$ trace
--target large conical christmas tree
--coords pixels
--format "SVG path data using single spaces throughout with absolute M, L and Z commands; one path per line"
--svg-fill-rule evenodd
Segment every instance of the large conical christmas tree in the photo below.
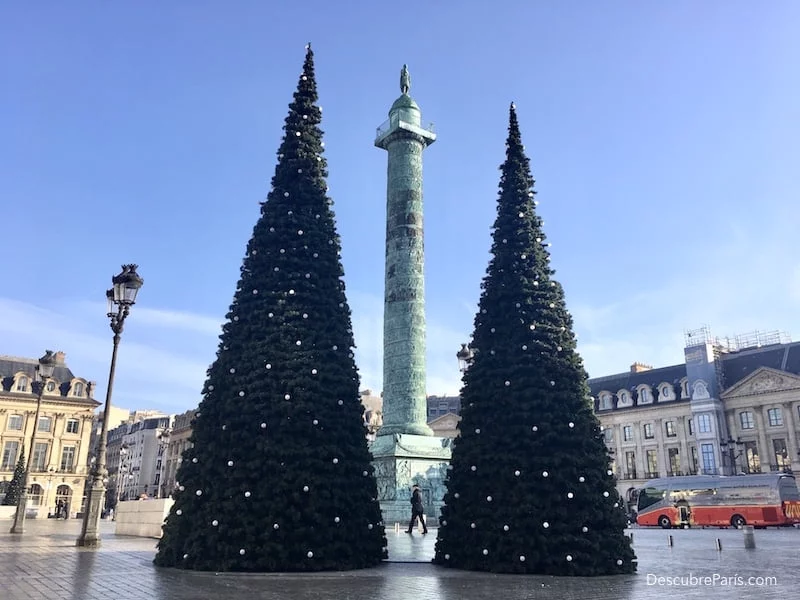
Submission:
M 25 466 L 24 447 L 21 452 L 15 468 L 14 473 L 4 496 L 3 505 L 17 505 L 21 494 L 21 488 L 24 477 Z
M 493 230 L 492 258 L 485 277 L 471 345 L 475 355 L 463 379 L 461 432 L 454 447 L 434 562 L 456 568 L 497 572 L 587 576 L 634 572 L 634 554 L 623 531 L 626 524 L 610 466 L 610 459 L 590 402 L 587 376 L 577 352 L 571 317 L 566 310 L 563 289 L 554 279 L 540 217 L 536 213 L 532 178 L 512 103 L 505 161 L 502 166 L 497 218 Z
M 155 562 L 162 566 L 221 571 L 306 571 L 358 569 L 379 564 L 386 555 L 386 543 L 362 417 L 349 307 L 346 301 L 339 242 L 325 180 L 326 173 L 312 50 L 308 48 L 301 77 L 286 119 L 272 186 L 252 235 L 214 364 L 210 368 L 192 434 L 193 447 L 184 454 L 177 476 L 179 491 L 164 527 Z

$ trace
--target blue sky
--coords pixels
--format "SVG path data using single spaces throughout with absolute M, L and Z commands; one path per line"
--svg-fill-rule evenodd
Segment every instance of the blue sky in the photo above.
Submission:
M 104 397 L 111 344 L 103 294 L 122 262 L 138 262 L 145 284 L 123 334 L 113 404 L 178 412 L 197 405 L 206 369 L 215 355 L 220 324 L 232 298 L 244 250 L 273 174 L 281 129 L 309 40 L 314 48 L 326 146 L 363 386 L 380 390 L 386 154 L 372 145 L 376 130 L 398 93 L 399 67 L 408 62 L 414 96 L 439 138 L 424 154 L 429 394 L 456 393 L 460 385 L 455 353 L 469 335 L 488 256 L 509 102 L 515 100 L 557 272 L 574 318 L 581 352 L 592 377 L 623 371 L 635 360 L 660 365 L 682 361 L 683 331 L 707 324 L 719 335 L 780 329 L 799 337 L 800 263 L 796 249 L 800 184 L 800 38 L 796 34 L 800 5 L 795 2 L 504 2 L 438 1 L 400 3 L 352 2 L 5 2 L 0 20 L 0 203 L 2 210 L 3 285 L 0 289 L 0 353 L 38 357 L 45 348 L 64 350 L 74 373 L 98 382 L 98 398 Z

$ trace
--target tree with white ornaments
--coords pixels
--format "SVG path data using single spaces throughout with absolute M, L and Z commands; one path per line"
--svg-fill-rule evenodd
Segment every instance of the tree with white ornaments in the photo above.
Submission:
M 308 47 L 303 69 L 286 120 L 272 185 L 246 250 L 238 286 L 221 335 L 216 360 L 209 369 L 201 403 L 193 423 L 192 448 L 184 453 L 177 475 L 178 490 L 158 547 L 156 565 L 208 571 L 308 571 L 356 569 L 378 565 L 386 555 L 386 542 L 363 422 L 350 313 L 345 294 L 339 240 L 329 197 L 312 50 Z
M 462 418 L 452 456 L 434 563 L 461 569 L 498 572 L 588 576 L 634 572 L 636 559 L 624 530 L 626 523 L 610 466 L 610 458 L 591 404 L 586 373 L 577 350 L 572 320 L 566 307 L 563 289 L 555 279 L 542 221 L 537 212 L 530 165 L 521 140 L 516 110 L 511 104 L 505 161 L 502 165 L 497 215 L 493 231 L 492 257 L 483 284 L 471 345 L 474 356 L 464 375 L 461 393 Z

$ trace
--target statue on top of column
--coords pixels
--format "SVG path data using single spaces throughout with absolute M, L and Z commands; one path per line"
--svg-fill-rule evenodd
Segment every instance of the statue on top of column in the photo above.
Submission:
M 410 87 L 410 77 L 407 65 L 404 64 L 401 72 L 400 85 L 402 94 L 407 95 L 409 91 Z

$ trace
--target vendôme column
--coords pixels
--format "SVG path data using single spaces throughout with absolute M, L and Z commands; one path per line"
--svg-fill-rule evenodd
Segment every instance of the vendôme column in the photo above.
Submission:
M 421 486 L 428 518 L 437 519 L 444 493 L 444 480 L 451 453 L 450 440 L 435 437 L 427 422 L 426 379 L 426 343 L 424 265 L 422 153 L 436 138 L 431 127 L 422 125 L 420 106 L 409 96 L 410 80 L 407 66 L 401 70 L 401 96 L 392 104 L 388 120 L 378 129 L 375 146 L 388 151 L 383 366 L 383 420 L 375 440 L 371 445 L 383 518 L 387 526 L 408 522 L 412 484 Z

